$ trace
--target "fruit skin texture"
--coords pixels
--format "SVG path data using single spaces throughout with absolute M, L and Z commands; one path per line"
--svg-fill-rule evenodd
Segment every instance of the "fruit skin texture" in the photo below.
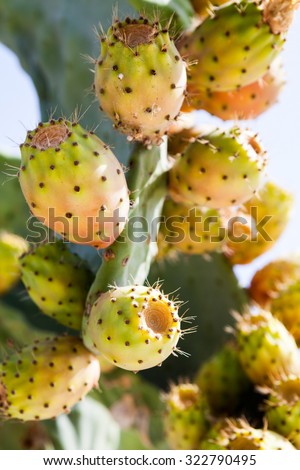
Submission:
M 261 310 L 257 313 L 252 313 L 248 312 L 241 316 L 237 317 L 236 330 L 236 336 L 240 361 L 245 372 L 253 383 L 259 385 L 269 385 L 280 377 L 283 373 L 289 374 L 296 373 L 300 373 L 300 359 L 295 341 L 292 336 L 278 319 L 274 318 L 270 312 Z
M 199 135 L 198 139 L 190 144 L 171 169 L 169 173 L 169 194 L 175 202 L 193 206 L 204 206 L 215 209 L 239 205 L 250 199 L 260 186 L 266 162 L 266 154 L 262 149 L 257 139 L 252 133 L 235 127 L 229 130 L 215 129 L 206 134 Z
M 22 254 L 28 250 L 29 246 L 27 242 L 22 238 L 18 236 L 4 231 L 0 231 L 0 295 L 4 294 L 12 288 L 20 278 L 20 268 L 18 259 Z
M 266 419 L 267 417 L 269 428 L 288 438 L 293 443 L 297 449 L 300 449 L 300 435 L 299 431 L 300 427 L 300 376 L 287 376 L 276 382 L 269 391 L 269 395 L 266 401 Z
M 228 343 L 216 354 L 202 365 L 196 376 L 195 381 L 207 399 L 210 408 L 213 414 L 218 415 L 223 413 L 228 415 L 237 411 L 243 400 L 245 394 L 249 389 L 251 384 L 244 371 L 240 363 L 237 350 L 233 343 Z
M 93 279 L 93 275 L 83 261 L 77 255 L 70 252 L 63 241 L 56 241 L 55 243 L 51 243 L 40 245 L 34 248 L 28 253 L 23 256 L 20 261 L 22 280 L 32 300 L 36 303 L 43 313 L 53 318 L 62 324 L 71 328 L 79 330 L 81 329 L 82 320 L 87 294 Z
M 129 140 L 141 141 L 147 145 L 155 144 L 160 145 L 163 135 L 167 133 L 174 120 L 179 114 L 185 94 L 186 84 L 186 67 L 167 30 L 161 28 L 157 23 L 151 24 L 147 19 L 132 20 L 128 18 L 123 22 L 116 21 L 107 32 L 107 36 L 101 41 L 101 55 L 96 64 L 95 83 L 95 91 L 101 107 L 113 121 L 116 128 L 128 136 Z
M 71 407 L 84 397 L 98 382 L 100 374 L 100 367 L 98 359 L 83 346 L 80 339 L 68 336 L 63 337 L 49 338 L 40 342 L 36 341 L 33 345 L 27 347 L 10 356 L 0 364 L 0 413 L 6 419 L 16 419 L 24 421 L 51 419 L 63 413 L 69 412 Z
M 120 368 L 135 371 L 151 368 L 162 363 L 172 352 L 176 351 L 176 345 L 181 335 L 180 324 L 180 319 L 178 315 L 178 306 L 166 296 L 161 293 L 158 289 L 149 287 L 133 285 L 131 286 L 115 287 L 101 295 L 84 317 L 83 324 L 83 339 L 86 347 L 95 353 L 101 353 L 106 359 Z
M 256 429 L 249 425 L 246 421 L 240 419 L 238 420 L 228 420 L 225 422 L 218 423 L 208 434 L 206 440 L 202 442 L 201 447 L 202 450 L 287 450 L 296 450 L 290 442 L 282 436 L 274 432 L 264 429 Z
M 164 222 L 161 223 L 158 238 L 158 244 L 159 252 L 162 247 L 165 252 L 165 245 L 169 246 L 171 252 L 174 250 L 188 254 L 201 254 L 214 251 L 220 251 L 222 246 L 221 225 L 222 223 L 220 215 L 216 210 L 202 208 L 189 208 L 181 204 L 176 203 L 170 199 L 167 199 L 164 205 L 162 216 L 164 217 Z
M 192 109 L 200 110 L 204 110 L 215 116 L 219 117 L 223 120 L 243 120 L 254 119 L 266 111 L 277 102 L 280 93 L 285 83 L 281 61 L 275 60 L 270 69 L 264 76 L 255 82 L 234 90 L 228 91 L 207 91 L 199 92 L 195 97 L 189 96 L 187 100 Z
M 298 262 L 295 256 L 293 259 L 280 259 L 269 263 L 260 270 L 256 272 L 253 278 L 252 278 L 249 290 L 250 297 L 263 308 L 269 307 L 273 300 L 277 298 L 278 295 L 290 285 L 294 283 L 295 281 L 300 280 L 300 259 Z
M 273 34 L 268 24 L 264 22 L 262 10 L 256 4 L 244 2 L 240 5 L 230 5 L 217 11 L 213 18 L 206 19 L 187 39 L 180 48 L 180 52 L 190 60 L 197 61 L 196 65 L 191 66 L 188 75 L 188 92 L 192 97 L 205 90 L 216 91 L 231 91 L 247 85 L 256 81 L 266 73 L 270 65 L 277 56 L 282 48 L 285 40 L 281 34 Z
M 300 346 L 300 281 L 297 281 L 285 289 L 281 290 L 276 298 L 272 300 L 270 307 L 271 313 L 282 322 L 295 339 L 298 346 Z
M 288 223 L 293 205 L 293 198 L 286 190 L 269 181 L 259 190 L 258 194 L 245 203 L 243 209 L 238 211 L 237 215 L 246 220 L 236 226 L 238 231 L 237 236 L 246 235 L 245 241 L 237 243 L 229 237 L 229 241 L 226 245 L 225 253 L 232 265 L 241 264 L 248 264 L 261 255 L 271 249 L 278 240 L 284 231 Z M 229 220 L 233 216 L 229 213 Z M 227 233 L 231 234 L 229 228 Z
M 72 123 L 63 119 L 42 123 L 36 130 L 28 132 L 25 143 L 21 145 L 21 166 L 19 180 L 24 196 L 34 215 L 50 228 L 72 242 L 102 248 L 109 246 L 123 230 L 128 216 L 129 206 L 128 189 L 122 167 L 110 149 L 94 134 L 85 130 L 76 122 Z
M 166 405 L 166 412 L 164 418 L 164 425 L 167 441 L 171 449 L 178 450 L 190 450 L 197 449 L 200 441 L 207 430 L 208 426 L 208 410 L 206 400 L 197 385 L 188 383 L 185 383 L 177 385 L 173 385 L 168 393 L 164 398 Z

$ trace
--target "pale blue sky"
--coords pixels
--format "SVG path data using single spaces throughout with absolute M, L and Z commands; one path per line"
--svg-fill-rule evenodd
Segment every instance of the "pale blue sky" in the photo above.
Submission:
M 269 177 L 292 192 L 296 199 L 293 216 L 288 228 L 276 246 L 269 252 L 246 267 L 238 267 L 236 271 L 242 284 L 246 284 L 256 270 L 270 260 L 283 255 L 299 251 L 300 213 L 300 66 L 299 55 L 300 33 L 300 10 L 295 18 L 293 25 L 290 31 L 283 55 L 283 59 L 287 77 L 287 84 L 281 95 L 279 103 L 256 120 L 242 123 L 244 127 L 251 127 L 254 131 L 259 132 L 262 141 L 269 153 L 269 166 L 268 171 Z M 7 48 L 0 44 L 0 62 L 1 66 L 0 85 L 0 150 L 4 150 L 6 154 L 19 155 L 18 144 L 24 140 L 26 129 L 34 128 L 39 119 L 38 99 L 31 80 L 21 69 L 17 58 Z M 212 118 L 204 112 L 199 114 L 200 122 L 211 122 L 220 124 L 220 121 Z

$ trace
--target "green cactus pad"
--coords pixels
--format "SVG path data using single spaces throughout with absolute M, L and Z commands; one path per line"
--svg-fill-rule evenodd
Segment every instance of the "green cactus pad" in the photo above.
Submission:
M 0 414 L 6 419 L 16 419 L 25 421 L 49 419 L 69 411 L 71 407 L 86 395 L 93 387 L 97 385 L 100 373 L 100 367 L 98 359 L 85 349 L 80 340 L 76 338 L 65 336 L 50 339 L 35 343 L 10 356 L 0 364 Z
M 20 267 L 22 275 L 22 280 L 31 298 L 41 310 L 45 314 L 53 318 L 62 324 L 71 328 L 80 330 L 87 294 L 93 279 L 92 275 L 85 263 L 77 255 L 70 252 L 63 241 L 56 241 L 55 243 L 51 243 L 40 245 L 34 248 L 28 253 L 23 256 L 20 261 Z

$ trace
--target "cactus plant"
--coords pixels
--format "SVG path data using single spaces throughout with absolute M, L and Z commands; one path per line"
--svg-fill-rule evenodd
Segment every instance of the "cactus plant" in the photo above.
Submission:
M 167 4 L 161 0 L 122 0 L 120 13 L 112 15 L 114 1 L 83 0 L 41 1 L 0 0 L 0 40 L 17 53 L 22 65 L 33 80 L 39 95 L 42 118 L 20 146 L 21 159 L 0 156 L 0 229 L 26 239 L 23 249 L 12 258 L 18 269 L 0 265 L 0 279 L 7 282 L 21 274 L 24 286 L 11 283 L 1 299 L 0 318 L 0 413 L 4 422 L 0 428 L 0 448 L 105 449 L 219 448 L 232 449 L 294 449 L 284 438 L 262 428 L 259 404 L 263 393 L 253 391 L 255 384 L 276 388 L 281 372 L 299 374 L 299 361 L 296 343 L 280 321 L 263 311 L 248 313 L 252 293 L 240 287 L 232 266 L 238 262 L 249 262 L 276 242 L 287 224 L 292 197 L 272 183 L 262 184 L 267 159 L 255 132 L 236 127 L 207 130 L 203 124 L 181 116 L 198 95 L 240 94 L 263 76 L 281 49 L 298 1 L 240 2 L 173 0 Z M 239 250 L 228 242 L 228 219 L 241 212 L 257 226 L 265 215 L 271 215 L 272 244 L 260 239 L 251 255 L 247 242 Z M 169 243 L 163 216 L 182 217 L 184 240 L 176 247 Z M 197 217 L 214 218 L 207 236 L 205 222 L 200 228 L 201 241 L 191 247 L 186 235 L 198 234 Z M 268 309 L 279 292 L 276 279 L 263 285 Z M 218 421 L 217 415 L 245 413 L 252 424 Z M 107 33 L 100 31 L 101 55 L 92 27 L 101 21 L 103 27 L 112 24 Z M 238 351 L 226 344 L 228 331 L 235 323 Z M 52 207 L 61 219 L 52 222 L 47 215 Z M 263 91 L 256 83 L 259 103 L 265 102 Z M 247 411 L 239 404 L 243 396 L 247 396 Z M 82 54 L 92 57 L 93 71 Z M 280 86 L 275 80 L 270 100 Z M 177 385 L 166 393 L 172 379 Z M 200 369 L 198 385 L 192 382 Z M 183 321 L 191 323 L 182 331 Z M 278 280 L 288 286 L 284 276 Z

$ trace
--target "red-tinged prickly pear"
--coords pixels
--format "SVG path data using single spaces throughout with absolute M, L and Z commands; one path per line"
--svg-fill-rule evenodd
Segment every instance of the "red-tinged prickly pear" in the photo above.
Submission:
M 123 170 L 119 162 L 111 151 L 93 132 L 89 132 L 84 129 L 76 122 L 72 123 L 63 119 L 40 124 L 36 129 L 27 133 L 25 143 L 21 145 L 21 165 L 19 177 L 21 187 L 27 202 L 33 214 L 47 226 L 70 241 L 81 244 L 91 245 L 97 248 L 104 248 L 112 244 L 124 228 L 128 216 L 129 206 L 128 190 Z
M 290 21 L 283 21 L 280 30 L 272 26 L 277 15 L 276 9 L 283 7 L 282 14 L 288 10 L 292 13 L 295 8 L 295 0 L 275 0 L 258 4 L 250 2 L 235 3 L 215 11 L 213 17 L 208 18 L 189 35 L 181 45 L 180 50 L 183 56 L 194 63 L 188 70 L 188 94 L 192 97 L 196 97 L 199 92 L 208 91 L 230 91 L 247 85 L 256 81 L 266 74 L 270 65 L 282 50 Z M 274 8 L 270 8 L 272 3 Z
M 186 84 L 186 66 L 169 35 L 168 28 L 163 28 L 156 22 L 152 23 L 144 18 L 130 20 L 128 17 L 124 22 L 115 21 L 101 41 L 101 56 L 96 63 L 95 84 L 95 91 L 101 107 L 113 121 L 116 128 L 123 133 L 127 135 L 129 140 L 142 141 L 145 145 L 160 144 L 163 136 L 167 133 L 174 120 L 178 117 L 185 96 Z
M 250 390 L 251 384 L 242 367 L 240 362 L 238 353 L 234 343 L 228 343 L 218 352 L 201 366 L 194 381 L 199 385 L 202 392 L 205 396 L 208 402 L 210 409 L 214 415 L 223 414 L 231 414 L 237 411 L 243 402 L 246 392 Z
M 280 290 L 276 298 L 271 301 L 270 308 L 271 313 L 282 322 L 295 339 L 296 343 L 300 346 L 300 280 L 299 280 L 284 289 Z
M 165 252 L 165 244 L 169 245 L 171 254 L 174 250 L 176 251 L 188 254 L 202 254 L 214 251 L 221 251 L 222 245 L 225 238 L 224 233 L 222 235 L 222 220 L 218 211 L 212 209 L 198 208 L 190 208 L 180 204 L 176 203 L 170 199 L 166 199 L 162 214 L 163 220 L 160 226 L 160 230 L 158 236 L 158 243 L 159 257 L 161 257 L 160 248 L 161 246 Z
M 13 354 L 0 364 L 0 413 L 4 419 L 16 419 L 24 421 L 41 420 L 53 418 L 67 412 L 90 391 L 93 387 L 97 386 L 100 374 L 100 365 L 98 359 L 85 348 L 80 339 L 74 337 L 67 336 L 63 337 L 50 338 L 26 347 L 20 351 Z
M 205 134 L 201 134 L 191 142 L 169 172 L 169 193 L 174 201 L 192 206 L 204 206 L 215 209 L 239 205 L 250 199 L 260 187 L 267 160 L 266 153 L 262 148 L 257 136 L 248 131 L 235 127 L 228 130 L 217 129 Z
M 54 243 L 43 244 L 33 248 L 31 251 L 22 256 L 20 261 L 22 280 L 31 298 L 38 306 L 43 313 L 53 318 L 62 324 L 71 328 L 81 330 L 82 319 L 87 295 L 93 279 L 92 274 L 84 262 L 80 259 L 78 255 L 71 253 L 64 242 L 60 241 Z
M 215 116 L 219 117 L 223 120 L 241 120 L 254 119 L 267 110 L 277 102 L 280 93 L 285 83 L 284 75 L 281 61 L 275 60 L 266 74 L 261 78 L 255 82 L 237 89 L 229 91 L 204 91 L 198 94 L 193 98 L 191 95 L 188 99 L 189 106 L 194 109 L 199 109 L 204 110 Z
M 266 416 L 268 423 L 270 429 L 279 433 L 289 439 L 297 449 L 300 449 L 300 376 L 286 376 L 275 382 L 270 389 L 261 390 L 270 393 L 266 401 Z
M 22 238 L 14 234 L 9 233 L 5 231 L 1 231 L 0 234 L 0 295 L 4 294 L 12 288 L 16 283 L 19 279 L 21 274 L 20 269 L 19 262 L 19 258 L 22 254 L 28 250 L 29 246 L 27 242 Z
M 146 369 L 159 365 L 171 354 L 177 351 L 177 344 L 182 332 L 180 326 L 182 321 L 178 315 L 178 305 L 171 300 L 156 288 L 134 285 L 122 287 L 115 287 L 100 296 L 85 315 L 83 325 L 83 339 L 86 346 L 95 353 L 100 353 L 113 364 L 121 368 L 134 371 Z
M 296 374 L 300 372 L 300 358 L 295 340 L 280 321 L 269 312 L 261 310 L 254 313 L 247 312 L 241 316 L 237 316 L 236 329 L 236 335 L 238 346 L 239 358 L 243 368 L 250 379 L 254 384 L 261 385 L 269 385 L 280 377 L 283 373 L 290 374 Z
M 281 259 L 269 263 L 260 270 L 256 272 L 251 281 L 249 292 L 251 298 L 263 308 L 268 308 L 273 300 L 277 298 L 281 291 L 285 290 L 287 287 L 300 279 L 300 260 L 297 261 L 298 256 L 288 259 Z
M 201 391 L 197 385 L 189 383 L 184 383 L 171 386 L 170 392 L 163 397 L 166 405 L 166 410 L 164 418 L 164 427 L 167 441 L 171 449 L 178 450 L 190 450 L 197 449 L 200 441 L 208 429 L 208 415 L 209 415 L 206 398 L 202 395 Z

